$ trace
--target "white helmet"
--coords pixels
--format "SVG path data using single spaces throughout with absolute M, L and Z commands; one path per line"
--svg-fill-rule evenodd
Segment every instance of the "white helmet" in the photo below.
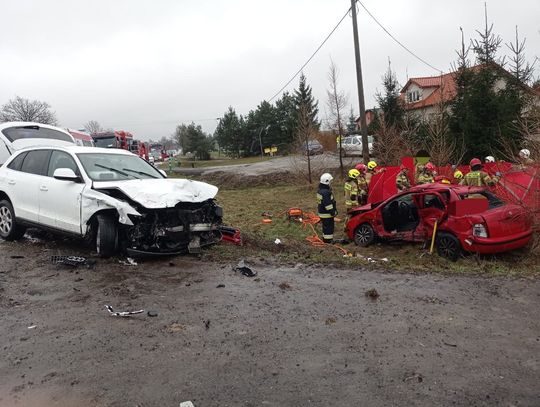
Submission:
M 325 173 L 321 175 L 320 179 L 320 183 L 325 185 L 329 185 L 330 183 L 333 179 L 332 175 L 328 173 Z
M 528 159 L 530 156 L 530 151 L 527 149 L 523 149 L 519 151 L 519 156 L 524 159 Z
M 495 162 L 495 158 L 492 156 L 486 156 L 485 158 L 485 162 L 488 163 L 493 163 Z

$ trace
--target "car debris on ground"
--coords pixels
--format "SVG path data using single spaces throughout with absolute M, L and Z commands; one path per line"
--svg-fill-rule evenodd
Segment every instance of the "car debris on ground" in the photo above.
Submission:
M 70 256 L 62 255 L 54 255 L 56 256 L 51 256 L 51 263 L 54 264 L 61 264 L 76 267 L 83 265 L 92 265 L 93 263 L 86 258 L 84 257 L 78 256 L 74 256 L 68 255 Z
M 257 276 L 257 272 L 246 266 L 244 260 L 242 259 L 237 265 L 237 266 L 233 268 L 234 271 L 239 272 L 243 275 L 247 277 L 253 277 Z
M 128 317 L 132 315 L 144 313 L 145 311 L 144 309 L 133 311 L 114 311 L 114 309 L 109 305 L 105 305 L 105 307 L 109 312 L 111 316 Z
M 129 257 L 127 257 L 126 260 L 120 260 L 119 263 L 126 266 L 138 266 L 138 264 L 133 258 Z

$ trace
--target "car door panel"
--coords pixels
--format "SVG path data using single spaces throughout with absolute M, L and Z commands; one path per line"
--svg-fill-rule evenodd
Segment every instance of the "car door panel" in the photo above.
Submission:
M 12 193 L 10 197 L 17 217 L 33 222 L 38 222 L 40 201 L 39 200 L 39 190 L 40 182 L 44 177 L 46 165 L 50 154 L 50 150 L 38 150 L 28 152 L 23 160 L 19 171 L 9 171 L 7 183 Z
M 46 177 L 43 177 L 39 186 L 40 192 L 40 201 L 39 222 L 64 231 L 79 234 L 81 233 L 81 196 L 85 187 L 85 183 L 66 180 L 60 180 L 53 177 L 54 171 L 58 168 L 70 168 L 77 174 L 81 174 L 75 162 L 69 154 L 54 149 L 51 155 Z

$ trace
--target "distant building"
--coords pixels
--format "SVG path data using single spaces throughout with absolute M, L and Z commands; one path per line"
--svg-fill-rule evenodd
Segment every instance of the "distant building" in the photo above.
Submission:
M 452 101 L 456 95 L 455 73 L 451 72 L 437 76 L 410 78 L 400 92 L 406 110 L 420 117 L 429 117 L 429 115 L 435 113 L 440 103 L 448 103 Z M 500 89 L 504 88 L 507 82 L 505 78 L 510 78 L 512 74 L 499 65 L 495 64 L 495 67 L 502 73 L 501 78 L 495 85 L 495 88 Z M 532 88 L 522 83 L 521 88 L 535 98 L 534 104 L 540 104 L 540 87 Z M 477 70 L 482 66 L 478 65 L 468 69 Z

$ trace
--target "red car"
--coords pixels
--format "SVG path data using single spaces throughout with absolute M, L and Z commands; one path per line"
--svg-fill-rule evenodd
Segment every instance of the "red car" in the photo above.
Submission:
M 353 209 L 346 226 L 346 233 L 358 246 L 368 246 L 378 238 L 391 240 L 418 241 L 425 241 L 432 238 L 435 224 L 437 221 L 436 244 L 439 255 L 456 261 L 464 251 L 486 254 L 493 254 L 516 249 L 527 245 L 532 236 L 531 220 L 526 210 L 517 205 L 506 203 L 498 197 L 485 188 L 433 183 L 415 186 L 378 204 L 370 204 Z

